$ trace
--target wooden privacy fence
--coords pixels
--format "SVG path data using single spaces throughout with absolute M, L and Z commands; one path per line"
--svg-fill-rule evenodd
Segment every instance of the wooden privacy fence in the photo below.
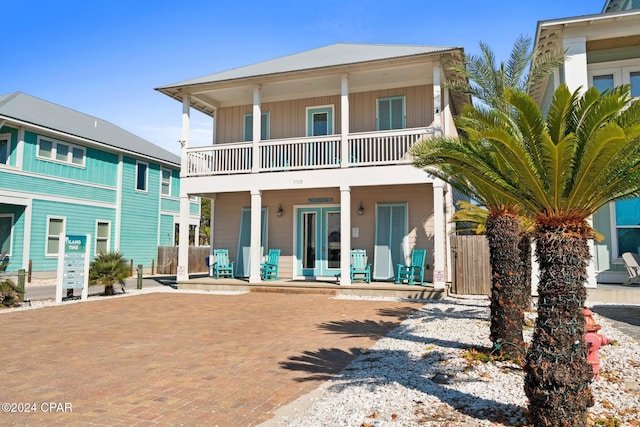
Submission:
M 178 251 L 178 246 L 158 246 L 158 257 L 157 274 L 177 275 Z M 206 265 L 206 258 L 210 253 L 210 246 L 190 246 L 188 252 L 189 274 L 194 273 L 204 273 L 209 271 Z
M 451 244 L 453 259 L 453 270 L 452 285 L 450 291 L 453 294 L 466 295 L 490 295 L 491 289 L 491 276 L 489 258 L 489 246 L 485 235 L 455 235 L 451 237 Z

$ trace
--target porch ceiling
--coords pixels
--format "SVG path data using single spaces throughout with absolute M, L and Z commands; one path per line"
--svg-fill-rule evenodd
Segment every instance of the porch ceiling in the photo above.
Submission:
M 340 94 L 341 86 L 341 76 L 347 73 L 349 77 L 349 93 L 362 92 L 374 89 L 386 89 L 433 83 L 433 66 L 444 58 L 456 56 L 438 54 L 382 61 L 364 64 L 353 64 L 322 69 L 316 69 L 208 83 L 162 88 L 156 89 L 180 101 L 186 93 L 191 95 L 191 106 L 211 116 L 216 108 L 251 104 L 253 100 L 253 89 L 257 84 L 261 87 L 261 103 L 293 99 Z

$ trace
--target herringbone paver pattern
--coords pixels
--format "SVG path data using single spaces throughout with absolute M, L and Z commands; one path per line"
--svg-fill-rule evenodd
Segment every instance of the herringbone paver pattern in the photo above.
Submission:
M 397 325 L 403 316 L 420 307 L 418 303 L 339 300 L 320 295 L 299 295 L 252 293 L 238 296 L 158 293 L 124 298 L 116 298 L 1 314 L 2 384 L 0 388 L 0 401 L 30 405 L 31 413 L 0 413 L 0 425 L 80 425 L 115 426 L 176 425 L 243 426 L 255 425 L 270 418 L 275 409 L 312 390 L 341 369 L 360 352 Z

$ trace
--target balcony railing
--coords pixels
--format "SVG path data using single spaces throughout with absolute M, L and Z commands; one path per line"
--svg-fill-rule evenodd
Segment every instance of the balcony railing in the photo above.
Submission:
M 354 133 L 347 136 L 349 159 L 342 159 L 342 144 L 340 135 L 320 136 L 261 141 L 258 146 L 259 150 L 259 172 L 269 172 L 312 169 L 385 165 L 408 163 L 412 161 L 409 154 L 410 148 L 419 141 L 435 134 L 435 128 L 415 128 L 390 131 Z M 201 176 L 248 173 L 252 172 L 253 159 L 252 142 L 243 142 L 201 147 L 186 148 L 187 164 L 187 176 Z

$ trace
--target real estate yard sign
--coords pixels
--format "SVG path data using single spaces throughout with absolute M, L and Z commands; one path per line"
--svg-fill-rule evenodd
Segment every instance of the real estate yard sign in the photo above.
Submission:
M 60 234 L 59 251 L 56 293 L 56 302 L 60 303 L 62 300 L 63 289 L 82 289 L 82 300 L 88 299 L 88 282 L 91 239 L 91 235 L 68 235 Z

